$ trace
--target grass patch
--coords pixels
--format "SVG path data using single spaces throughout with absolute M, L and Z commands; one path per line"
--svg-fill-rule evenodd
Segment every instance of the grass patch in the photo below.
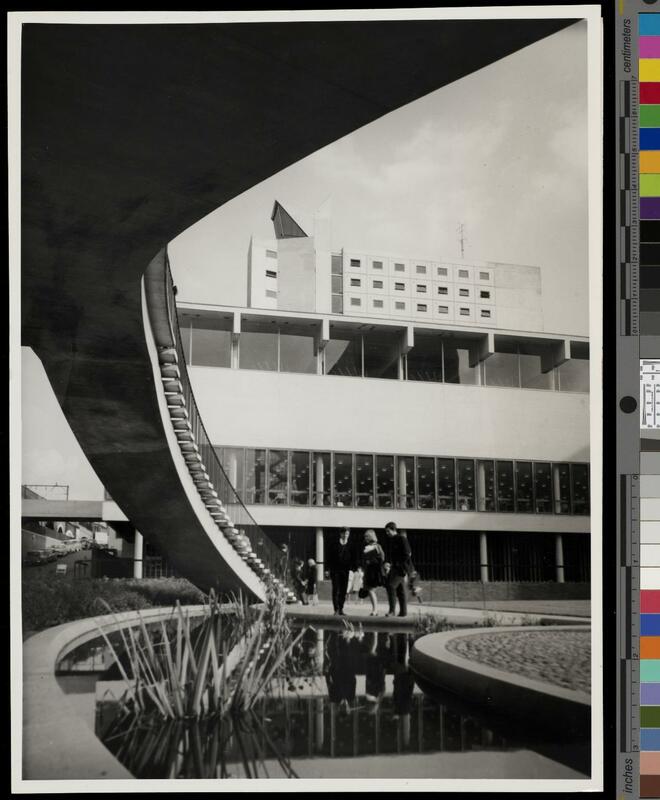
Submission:
M 182 605 L 202 604 L 206 599 L 204 594 L 184 578 L 126 579 L 107 580 L 87 578 L 67 579 L 41 568 L 23 571 L 22 597 L 23 632 L 38 631 L 67 622 L 106 613 L 104 603 L 110 606 L 116 613 L 165 606 L 174 606 L 177 601 Z

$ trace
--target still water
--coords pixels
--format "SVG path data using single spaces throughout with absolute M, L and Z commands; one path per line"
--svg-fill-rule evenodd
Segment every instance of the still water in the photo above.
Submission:
M 136 778 L 234 778 L 257 777 L 363 778 L 384 777 L 433 778 L 472 777 L 585 778 L 589 770 L 589 745 L 587 732 L 529 730 L 514 720 L 485 713 L 468 701 L 421 684 L 407 664 L 415 635 L 403 630 L 342 629 L 330 626 L 307 630 L 295 655 L 295 677 L 272 683 L 269 693 L 258 701 L 254 711 L 237 719 L 164 722 L 156 717 L 122 717 L 116 700 L 118 672 L 106 647 L 98 640 L 76 650 L 58 667 L 61 676 L 85 673 L 96 675 L 96 735 Z

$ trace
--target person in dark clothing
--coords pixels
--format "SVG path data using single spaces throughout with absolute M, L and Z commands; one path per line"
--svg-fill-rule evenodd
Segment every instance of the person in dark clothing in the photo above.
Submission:
M 395 522 L 389 522 L 384 529 L 391 541 L 391 569 L 387 579 L 386 587 L 389 604 L 389 611 L 386 616 L 396 615 L 396 601 L 399 601 L 399 616 L 403 617 L 407 615 L 406 579 L 414 570 L 410 545 L 406 534 L 398 530 Z
M 325 653 L 324 670 L 330 703 L 338 704 L 341 712 L 346 713 L 349 709 L 356 696 L 356 684 L 357 666 L 359 659 L 359 647 L 355 641 L 345 640 L 340 632 L 330 631 L 328 635 L 328 639 Z
M 347 591 L 349 572 L 356 569 L 356 558 L 353 546 L 350 542 L 350 529 L 346 527 L 340 532 L 339 539 L 336 545 L 328 554 L 327 562 L 332 585 L 332 598 L 335 615 L 345 616 L 344 607 Z
M 304 567 L 304 563 L 301 558 L 296 558 L 293 563 L 292 572 L 292 580 L 295 591 L 299 601 L 304 605 L 308 605 L 308 602 L 306 598 L 307 580 Z

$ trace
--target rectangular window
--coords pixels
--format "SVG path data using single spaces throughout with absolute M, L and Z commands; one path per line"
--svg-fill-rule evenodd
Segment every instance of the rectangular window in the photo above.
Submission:
M 414 460 L 414 456 L 397 456 L 397 482 L 398 488 L 397 493 L 398 497 L 397 508 L 415 508 L 415 481 Z
M 554 389 L 554 369 L 549 369 L 543 372 L 544 360 L 543 356 L 548 352 L 548 346 L 541 342 L 519 342 L 519 353 L 521 380 L 521 387 L 526 388 L 549 390 Z
M 486 290 L 480 290 L 480 298 L 483 299 L 490 299 L 490 291 Z
M 358 377 L 362 377 L 362 338 L 360 334 L 356 334 L 351 331 L 338 329 L 331 325 L 330 333 L 331 337 L 325 348 L 325 374 Z
M 331 302 L 331 310 L 333 314 L 343 314 L 343 298 L 341 294 L 332 295 Z
M 350 301 L 351 306 L 361 306 L 361 298 L 352 297 L 351 296 Z
M 552 471 L 550 463 L 534 463 L 534 484 L 535 506 L 536 513 L 552 513 Z
M 278 295 L 277 296 L 277 291 L 271 290 L 266 290 L 266 296 L 273 299 L 276 299 Z
M 377 507 L 382 508 L 394 508 L 394 456 L 376 455 L 376 469 Z
M 417 284 L 416 287 L 416 291 L 419 293 L 426 293 L 427 291 L 427 286 L 424 284 Z
M 360 287 L 361 285 L 361 279 L 357 278 L 351 278 L 350 281 L 350 285 L 354 287 Z
M 480 279 L 483 280 L 489 280 L 490 278 L 490 273 L 481 271 L 479 274 Z
M 277 278 L 277 272 L 273 270 L 266 270 L 266 277 L 271 278 Z
M 443 343 L 443 355 L 444 377 L 445 382 L 463 384 L 479 385 L 479 365 L 470 366 L 470 341 L 448 336 Z
M 351 258 L 350 261 L 350 266 L 354 268 L 359 268 L 361 265 L 361 260 L 359 259 Z
M 439 286 L 438 285 L 437 290 L 438 295 L 448 295 L 448 287 L 444 286 Z
M 478 504 L 477 506 L 479 511 L 491 512 L 495 511 L 495 468 L 493 460 L 479 460 L 477 463 L 477 492 Z
M 383 262 L 381 261 L 372 261 L 372 266 L 374 270 L 382 270 L 383 268 Z
M 519 368 L 518 347 L 517 343 L 503 338 L 496 337 L 495 344 L 497 351 L 491 354 L 485 361 L 485 379 L 486 385 L 491 386 L 519 387 Z
M 439 305 L 438 308 L 438 313 L 441 314 L 448 314 L 449 310 L 448 306 L 444 305 Z
M 461 307 L 459 311 L 460 315 L 465 316 L 469 316 L 470 314 L 470 309 L 465 307 Z
M 310 501 L 310 489 L 311 485 L 310 476 L 310 453 L 303 451 L 293 451 L 291 454 L 291 478 L 290 497 L 292 505 L 309 505 Z
M 456 490 L 455 469 L 455 464 L 454 459 L 450 458 L 436 458 L 437 472 L 437 484 L 438 510 L 454 510 L 456 507 L 455 488 Z
M 589 470 L 587 465 L 583 464 L 571 464 L 571 471 L 572 503 L 572 513 L 575 515 L 588 515 L 590 511 L 589 482 Z
M 268 453 L 268 475 L 269 485 L 268 492 L 269 504 L 288 504 L 288 451 L 284 450 L 270 450 Z
M 343 259 L 341 254 L 331 254 L 331 273 L 334 275 L 343 275 Z
M 373 455 L 365 454 L 356 454 L 355 459 L 355 488 L 356 506 L 363 507 L 374 507 L 374 459 Z
M 554 463 L 553 468 L 554 510 L 556 514 L 571 514 L 571 490 L 570 467 L 568 463 Z
M 266 249 L 266 255 L 267 257 L 276 259 L 277 257 L 277 252 L 270 249 Z
M 469 270 L 459 269 L 458 272 L 458 276 L 461 278 L 469 278 Z
M 414 347 L 406 354 L 407 380 L 434 382 L 442 382 L 442 344 L 439 336 L 415 331 Z
M 338 507 L 351 507 L 353 504 L 353 456 L 349 453 L 337 453 L 333 455 L 334 468 L 333 475 L 334 505 Z
M 241 500 L 246 501 L 244 494 L 244 473 L 245 461 L 243 448 L 237 448 L 223 447 L 221 462 L 229 481 L 236 491 Z
M 373 280 L 372 283 L 372 287 L 378 289 L 382 289 L 385 283 L 381 280 Z
M 405 291 L 405 285 L 404 283 L 396 282 L 394 285 L 395 290 L 398 291 Z
M 246 452 L 245 483 L 246 504 L 261 504 L 265 503 L 265 450 L 261 449 L 255 450 L 249 448 Z
M 416 268 L 416 273 L 419 274 L 426 274 L 427 272 L 427 267 L 424 265 L 417 265 Z
M 374 299 L 373 302 L 373 307 L 376 308 L 383 308 L 384 305 L 383 300 Z
M 458 499 L 458 510 L 463 511 L 471 511 L 475 510 L 475 474 L 474 461 L 471 459 L 457 459 L 457 477 Z
M 338 294 L 342 293 L 343 289 L 343 277 L 340 275 L 331 275 L 331 290 L 333 294 Z
M 278 371 L 278 331 L 267 332 L 260 330 L 245 330 L 246 325 L 241 333 L 239 343 L 239 363 L 241 369 L 247 369 L 273 371 Z
M 330 506 L 331 502 L 331 456 L 329 452 L 314 452 L 312 456 L 312 504 L 318 506 Z
M 571 358 L 559 366 L 557 370 L 559 379 L 559 390 L 564 391 L 581 392 L 585 393 L 589 392 L 589 344 L 585 342 L 571 342 Z
M 470 295 L 469 289 L 461 288 L 459 290 L 459 296 L 464 297 L 469 297 Z
M 497 510 L 500 512 L 514 512 L 514 491 L 513 462 L 509 461 L 496 461 L 497 500 Z
M 395 263 L 394 266 L 394 270 L 398 272 L 402 272 L 405 271 L 405 265 L 401 263 Z
M 519 513 L 531 513 L 534 511 L 533 504 L 533 480 L 532 463 L 524 461 L 515 461 L 515 477 L 516 511 Z
M 397 380 L 399 375 L 400 333 L 388 330 L 374 330 L 363 335 L 364 370 L 364 377 L 392 379 Z
M 444 267 L 438 267 L 437 270 L 437 275 L 440 276 L 447 276 L 448 274 L 448 269 Z
M 190 363 L 195 366 L 226 367 L 231 367 L 231 321 L 222 319 L 209 319 L 193 320 L 191 333 L 192 341 Z
M 286 326 L 287 333 L 280 333 L 280 364 L 279 368 L 281 372 L 288 372 L 308 374 L 317 374 L 317 356 L 314 336 L 303 329 L 296 333 L 296 328 Z
M 491 316 L 491 311 L 487 309 L 481 309 L 480 314 L 481 318 L 490 318 Z
M 406 306 L 405 302 L 400 301 L 396 301 L 395 304 L 395 309 L 398 310 L 405 310 Z
M 428 457 L 417 457 L 417 470 L 416 474 L 417 482 L 417 507 L 421 509 L 435 509 L 435 462 L 434 458 Z
M 427 304 L 422 304 L 418 303 L 416 307 L 418 312 L 427 312 Z

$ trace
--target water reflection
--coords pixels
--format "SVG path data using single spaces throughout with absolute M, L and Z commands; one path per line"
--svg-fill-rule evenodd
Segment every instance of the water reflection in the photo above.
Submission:
M 154 718 L 122 717 L 116 702 L 97 702 L 96 731 L 100 739 L 136 777 L 153 778 L 294 777 L 301 771 L 309 773 L 311 764 L 315 777 L 342 777 L 349 759 L 362 777 L 374 777 L 374 762 L 379 756 L 394 757 L 403 775 L 424 754 L 533 750 L 584 774 L 588 773 L 589 751 L 587 736 L 560 744 L 563 738 L 523 729 L 519 723 L 487 714 L 454 697 L 418 684 L 407 663 L 414 638 L 410 632 L 359 630 L 308 629 L 291 657 L 288 681 L 273 682 L 252 713 L 237 719 L 167 722 Z M 431 764 L 432 773 L 426 772 L 424 777 L 444 777 L 440 767 Z M 99 645 L 90 643 L 80 657 L 89 658 L 89 648 Z M 97 686 L 97 697 L 103 697 L 102 683 Z M 66 666 L 76 670 L 72 660 Z

